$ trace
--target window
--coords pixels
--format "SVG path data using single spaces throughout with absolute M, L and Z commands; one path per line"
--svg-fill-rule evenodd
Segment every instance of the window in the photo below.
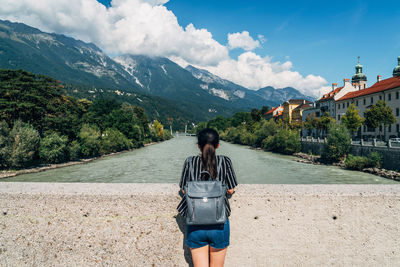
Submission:
M 363 102 L 363 104 L 366 105 L 366 99 L 364 97 Z
M 340 109 L 340 104 L 337 104 L 337 109 Z
M 373 97 L 371 97 L 370 102 L 372 105 L 373 103 Z
M 338 115 L 338 121 L 340 121 L 340 117 L 342 116 Z
M 367 126 L 365 124 L 364 126 L 363 129 L 364 127 L 364 132 L 368 131 L 367 130 Z
M 379 94 L 379 99 L 382 100 L 382 96 L 380 95 Z
M 397 90 L 396 95 L 396 99 L 399 99 L 399 92 Z
M 396 108 L 396 116 L 399 116 L 400 111 L 399 108 Z
M 388 96 L 388 101 L 391 101 L 391 93 L 389 93 Z
M 391 123 L 388 127 L 388 132 L 391 132 Z
M 356 100 L 356 106 L 358 106 L 358 100 Z
M 382 132 L 382 125 L 379 126 L 379 131 Z
M 343 103 L 342 106 L 342 108 L 345 108 L 345 103 Z
M 347 102 L 347 107 L 349 107 L 349 102 Z
M 396 126 L 396 130 L 399 134 L 400 132 L 400 125 L 398 123 Z

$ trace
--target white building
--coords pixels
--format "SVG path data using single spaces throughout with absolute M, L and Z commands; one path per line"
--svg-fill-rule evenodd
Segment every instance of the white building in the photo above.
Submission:
M 362 89 L 348 93 L 341 97 L 336 102 L 336 116 L 335 118 L 338 122 L 344 114 L 345 115 L 346 111 L 350 104 L 354 103 L 361 117 L 365 117 L 365 113 L 372 105 L 377 103 L 378 100 L 384 100 L 390 108 L 391 107 L 396 118 L 397 122 L 387 127 L 381 126 L 377 129 L 369 129 L 365 124 L 360 128 L 358 133 L 363 139 L 374 138 L 379 135 L 380 130 L 386 140 L 393 137 L 400 137 L 400 61 L 400 57 L 398 57 L 398 66 L 393 69 L 393 77 L 383 80 L 381 80 L 379 75 L 376 83 L 370 87 L 363 89 L 363 86 L 358 87 Z

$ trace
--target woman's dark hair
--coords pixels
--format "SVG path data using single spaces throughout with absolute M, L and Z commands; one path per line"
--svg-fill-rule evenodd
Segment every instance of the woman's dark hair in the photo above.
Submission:
M 211 177 L 215 179 L 217 175 L 217 166 L 215 149 L 216 149 L 219 143 L 219 135 L 216 130 L 209 128 L 201 130 L 198 134 L 198 144 L 202 152 L 202 169 L 207 171 L 210 173 Z M 203 174 L 201 179 L 205 179 L 206 174 Z

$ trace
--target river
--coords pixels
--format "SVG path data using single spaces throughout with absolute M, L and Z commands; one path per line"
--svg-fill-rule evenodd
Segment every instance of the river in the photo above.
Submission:
M 128 152 L 103 158 L 87 163 L 36 173 L 22 175 L 1 180 L 2 182 L 17 181 L 42 182 L 67 182 L 128 183 L 178 183 L 185 158 L 199 153 L 195 137 L 176 137 L 167 141 Z M 284 184 L 330 184 L 334 183 L 347 184 L 389 184 L 398 182 L 377 176 L 356 171 L 345 170 L 334 166 L 313 165 L 295 162 L 293 156 L 288 156 L 257 150 L 244 146 L 221 142 L 221 147 L 217 150 L 217 154 L 223 154 L 231 158 L 239 183 Z

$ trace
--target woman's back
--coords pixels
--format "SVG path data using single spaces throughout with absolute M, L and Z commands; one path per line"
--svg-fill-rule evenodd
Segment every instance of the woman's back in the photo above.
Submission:
M 223 191 L 227 190 L 224 194 L 226 217 L 217 224 L 210 224 L 204 225 L 204 221 L 208 223 L 213 220 L 199 220 L 203 223 L 196 225 L 186 225 L 186 245 L 190 248 L 194 265 L 197 266 L 223 266 L 227 249 L 229 245 L 230 233 L 229 216 L 231 212 L 228 198 L 232 195 L 237 184 L 236 176 L 232 166 L 231 160 L 225 156 L 216 156 L 215 150 L 219 147 L 219 137 L 218 132 L 213 129 L 208 128 L 201 130 L 198 134 L 198 146 L 201 152 L 201 156 L 188 157 L 185 161 L 180 182 L 181 193 L 185 194 L 185 187 L 189 181 L 193 180 L 197 181 L 203 179 L 209 175 L 216 180 L 222 181 L 226 186 Z M 181 215 L 186 216 L 188 208 L 186 197 L 183 197 L 177 208 Z M 210 212 L 202 213 L 201 217 L 216 213 Z M 190 200 L 188 204 L 193 204 Z M 214 182 L 213 184 L 219 184 Z

